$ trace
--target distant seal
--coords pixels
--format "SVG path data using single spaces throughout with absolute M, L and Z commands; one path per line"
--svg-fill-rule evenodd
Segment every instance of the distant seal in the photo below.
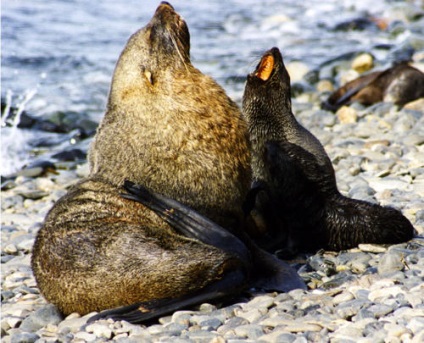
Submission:
M 347 83 L 332 93 L 322 105 L 323 108 L 334 111 L 343 106 L 354 102 L 358 102 L 367 106 L 383 101 L 392 102 L 401 107 L 407 103 L 420 98 L 424 96 L 424 73 L 404 62 L 402 62 L 382 71 L 376 71 L 359 77 Z
M 260 206 L 267 209 L 265 216 L 269 224 L 268 235 L 262 244 L 271 248 L 282 249 L 283 255 L 291 255 L 301 250 L 312 251 L 321 248 L 332 250 L 348 249 L 356 246 L 360 243 L 397 243 L 409 240 L 413 237 L 414 230 L 410 222 L 397 210 L 342 196 L 337 188 L 335 174 L 332 164 L 322 145 L 316 137 L 296 121 L 291 109 L 291 96 L 290 79 L 280 52 L 276 47 L 265 53 L 255 71 L 248 76 L 243 99 L 243 114 L 247 121 L 252 144 L 252 161 L 253 177 L 258 187 L 255 193 L 265 193 L 265 203 Z M 275 243 L 269 246 L 270 241 Z
M 37 236 L 33 250 L 32 265 L 38 286 L 44 297 L 66 314 L 77 312 L 81 314 L 129 305 L 120 310 L 120 318 L 133 322 L 139 322 L 197 302 L 239 292 L 249 286 L 262 286 L 281 291 L 304 286 L 293 270 L 235 235 L 240 229 L 242 214 L 241 206 L 251 183 L 250 153 L 246 126 L 237 107 L 217 84 L 192 66 L 189 57 L 189 32 L 186 24 L 169 3 L 162 2 L 149 23 L 130 38 L 116 65 L 106 113 L 99 127 L 89 152 L 90 174 L 73 187 L 53 206 Z M 143 194 L 159 193 L 179 201 L 180 206 L 191 206 L 190 211 L 206 226 L 198 225 L 191 231 L 184 228 L 192 222 L 184 218 L 185 212 L 168 223 L 139 201 Z M 120 193 L 127 193 L 122 187 L 126 179 L 147 186 L 148 190 L 126 187 L 139 195 L 134 199 L 123 198 Z

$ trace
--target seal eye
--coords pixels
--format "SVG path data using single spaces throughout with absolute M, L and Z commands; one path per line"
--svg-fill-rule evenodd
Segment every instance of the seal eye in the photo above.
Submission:
M 274 66 L 274 57 L 271 55 L 267 55 L 262 58 L 255 74 L 254 75 L 264 81 L 268 80 L 273 70 Z

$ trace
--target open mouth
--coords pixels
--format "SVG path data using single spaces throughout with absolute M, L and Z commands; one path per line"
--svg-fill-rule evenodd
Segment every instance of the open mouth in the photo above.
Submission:
M 264 81 L 267 81 L 270 77 L 274 68 L 275 61 L 273 56 L 271 55 L 266 55 L 264 56 L 263 56 L 254 74 L 257 77 Z

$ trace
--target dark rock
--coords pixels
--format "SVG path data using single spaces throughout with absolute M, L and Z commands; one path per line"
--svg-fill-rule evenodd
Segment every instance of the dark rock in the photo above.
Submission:
M 85 160 L 86 158 L 86 153 L 79 149 L 69 149 L 71 150 L 66 150 L 56 154 L 52 155 L 52 158 L 55 158 L 61 161 L 70 161 Z
M 378 25 L 376 24 L 375 20 L 372 20 L 372 18 L 368 18 L 364 17 L 366 18 L 356 18 L 336 24 L 336 26 L 332 29 L 335 31 L 362 31 L 367 30 L 378 31 L 379 29 Z

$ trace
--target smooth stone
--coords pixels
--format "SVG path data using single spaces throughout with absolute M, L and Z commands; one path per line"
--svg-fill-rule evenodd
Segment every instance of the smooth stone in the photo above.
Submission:
M 277 328 L 272 332 L 264 335 L 259 338 L 258 342 L 271 343 L 282 342 L 293 343 L 297 340 L 297 336 L 293 334 L 285 332 L 282 328 Z
M 275 297 L 273 297 L 266 295 L 262 295 L 264 296 L 258 296 L 253 299 L 243 306 L 243 311 L 247 312 L 251 310 L 258 309 L 267 309 L 274 305 L 275 299 Z
M 9 244 L 5 246 L 4 249 L 2 249 L 4 253 L 12 255 L 15 255 L 18 251 L 18 250 L 15 244 Z
M 361 321 L 367 319 L 374 319 L 375 317 L 374 313 L 370 311 L 367 309 L 362 309 L 356 314 L 355 318 L 354 316 L 356 322 Z
M 392 177 L 387 177 L 383 178 L 368 178 L 369 184 L 376 192 L 383 192 L 389 190 L 397 190 L 408 191 L 412 188 L 411 187 L 410 183 L 408 183 L 402 180 Z
M 424 98 L 420 98 L 420 99 L 415 100 L 408 103 L 403 107 L 404 109 L 418 111 L 424 112 Z
M 333 303 L 334 305 L 338 305 L 340 304 L 351 300 L 355 298 L 354 297 L 352 293 L 346 291 L 342 293 L 337 295 L 333 298 Z
M 310 71 L 308 66 L 302 62 L 298 61 L 292 61 L 288 63 L 287 62 L 286 68 L 289 74 L 291 82 L 293 83 L 302 81 L 303 77 Z
M 236 335 L 239 337 L 247 338 L 255 340 L 259 338 L 261 336 L 263 336 L 264 332 L 262 326 L 260 325 L 251 324 L 249 325 L 244 325 L 236 327 L 235 330 Z
M 402 255 L 398 253 L 385 253 L 381 258 L 377 268 L 378 270 L 379 275 L 382 275 L 395 272 L 404 270 L 405 266 Z
M 37 341 L 40 337 L 40 336 L 34 333 L 22 332 L 24 333 L 20 333 L 12 335 L 10 341 L 12 343 L 33 343 Z
M 202 327 L 207 327 L 213 329 L 211 330 L 216 330 L 218 327 L 222 325 L 222 321 L 220 319 L 216 318 L 211 318 L 199 322 L 199 325 Z
M 316 324 L 312 324 L 299 322 L 300 323 L 296 323 L 286 326 L 284 329 L 285 331 L 294 333 L 298 333 L 302 332 L 311 331 L 317 332 L 321 331 L 323 327 L 320 325 Z
M 96 340 L 96 335 L 94 334 L 82 331 L 83 332 L 78 332 L 74 334 L 75 339 L 81 339 L 87 342 L 92 342 Z
M 204 303 L 199 306 L 199 311 L 201 312 L 205 312 L 209 313 L 213 311 L 216 311 L 217 309 L 218 308 L 214 305 L 208 303 Z
M 63 319 L 62 315 L 56 306 L 49 304 L 39 309 L 26 318 L 25 318 L 20 327 L 24 331 L 34 332 L 49 324 L 58 325 Z
M 352 325 L 348 326 L 343 326 L 335 330 L 334 333 L 336 335 L 342 336 L 346 336 L 352 338 L 357 338 L 362 337 L 362 329 L 357 327 L 355 327 Z
M 21 192 L 20 194 L 24 199 L 37 200 L 41 199 L 48 196 L 49 194 L 48 192 L 40 190 L 28 190 L 24 192 Z
M 217 328 L 217 332 L 220 334 L 224 334 L 230 331 L 236 330 L 234 329 L 237 327 L 242 326 L 248 324 L 248 321 L 242 318 L 238 317 L 233 317 L 229 319 L 223 324 L 223 325 Z
M 264 326 L 271 327 L 276 327 L 280 325 L 285 324 L 291 323 L 294 319 L 295 318 L 291 315 L 287 314 L 279 314 L 272 317 L 270 316 L 261 321 L 260 322 L 259 324 Z
M 411 331 L 403 326 L 395 324 L 386 324 L 384 327 L 384 328 L 388 333 L 388 337 L 399 337 L 399 339 L 402 335 L 411 333 Z
M 213 332 L 196 330 L 198 331 L 189 331 L 187 332 L 187 336 L 191 339 L 195 340 L 197 342 L 211 342 L 209 341 L 217 337 L 217 334 Z
M 416 318 L 411 318 L 407 325 L 407 328 L 411 330 L 414 334 L 418 334 L 420 331 L 424 330 L 424 318 L 422 317 L 414 317 Z
M 24 200 L 23 196 L 19 195 L 12 195 L 14 196 L 2 197 L 1 202 L 1 207 L 2 211 L 4 211 L 11 208 L 18 208 L 23 206 L 23 202 Z
M 178 311 L 173 313 L 171 320 L 173 322 L 182 324 L 189 323 L 192 316 L 195 312 L 191 311 Z
M 247 320 L 249 323 L 253 323 L 259 320 L 263 315 L 263 314 L 260 310 L 256 309 L 254 309 L 247 312 L 241 311 L 235 311 L 236 316 L 240 317 Z
M 359 244 L 358 247 L 361 251 L 365 252 L 374 253 L 383 253 L 387 251 L 387 248 L 383 246 L 375 244 Z
M 326 92 L 333 92 L 334 90 L 334 85 L 330 80 L 324 79 L 318 82 L 316 86 L 317 91 L 321 93 Z
M 342 318 L 344 319 L 349 318 L 355 315 L 361 310 L 363 306 L 365 306 L 368 302 L 364 300 L 355 299 L 353 300 L 342 303 L 335 308 L 336 313 Z
M 363 330 L 363 334 L 367 336 L 370 335 L 371 335 L 377 332 L 382 333 L 385 323 L 384 321 L 374 321 L 370 323 L 366 324 Z M 386 332 L 385 334 L 387 334 Z
M 356 110 L 348 106 L 342 106 L 336 113 L 337 118 L 338 118 L 340 123 L 345 124 L 351 124 L 356 123 L 358 118 L 358 114 Z
M 82 327 L 86 324 L 87 320 L 87 318 L 83 317 L 78 317 L 71 315 L 73 316 L 69 316 L 63 321 L 58 324 L 59 331 L 66 329 L 70 329 L 70 332 L 75 333 L 81 330 Z
M 379 318 L 393 312 L 393 308 L 390 306 L 389 306 L 382 304 L 374 304 L 376 305 L 371 305 L 367 310 L 373 314 L 375 318 Z
M 104 325 L 97 323 L 92 323 L 94 324 L 87 325 L 85 329 L 87 332 L 92 333 L 98 337 L 109 339 L 112 337 L 112 330 L 107 326 L 109 325 Z
M 351 64 L 352 69 L 353 69 L 359 73 L 364 73 L 364 72 L 369 70 L 373 67 L 374 63 L 374 59 L 373 56 L 367 53 L 364 53 L 359 55 L 352 61 L 352 66 Z

